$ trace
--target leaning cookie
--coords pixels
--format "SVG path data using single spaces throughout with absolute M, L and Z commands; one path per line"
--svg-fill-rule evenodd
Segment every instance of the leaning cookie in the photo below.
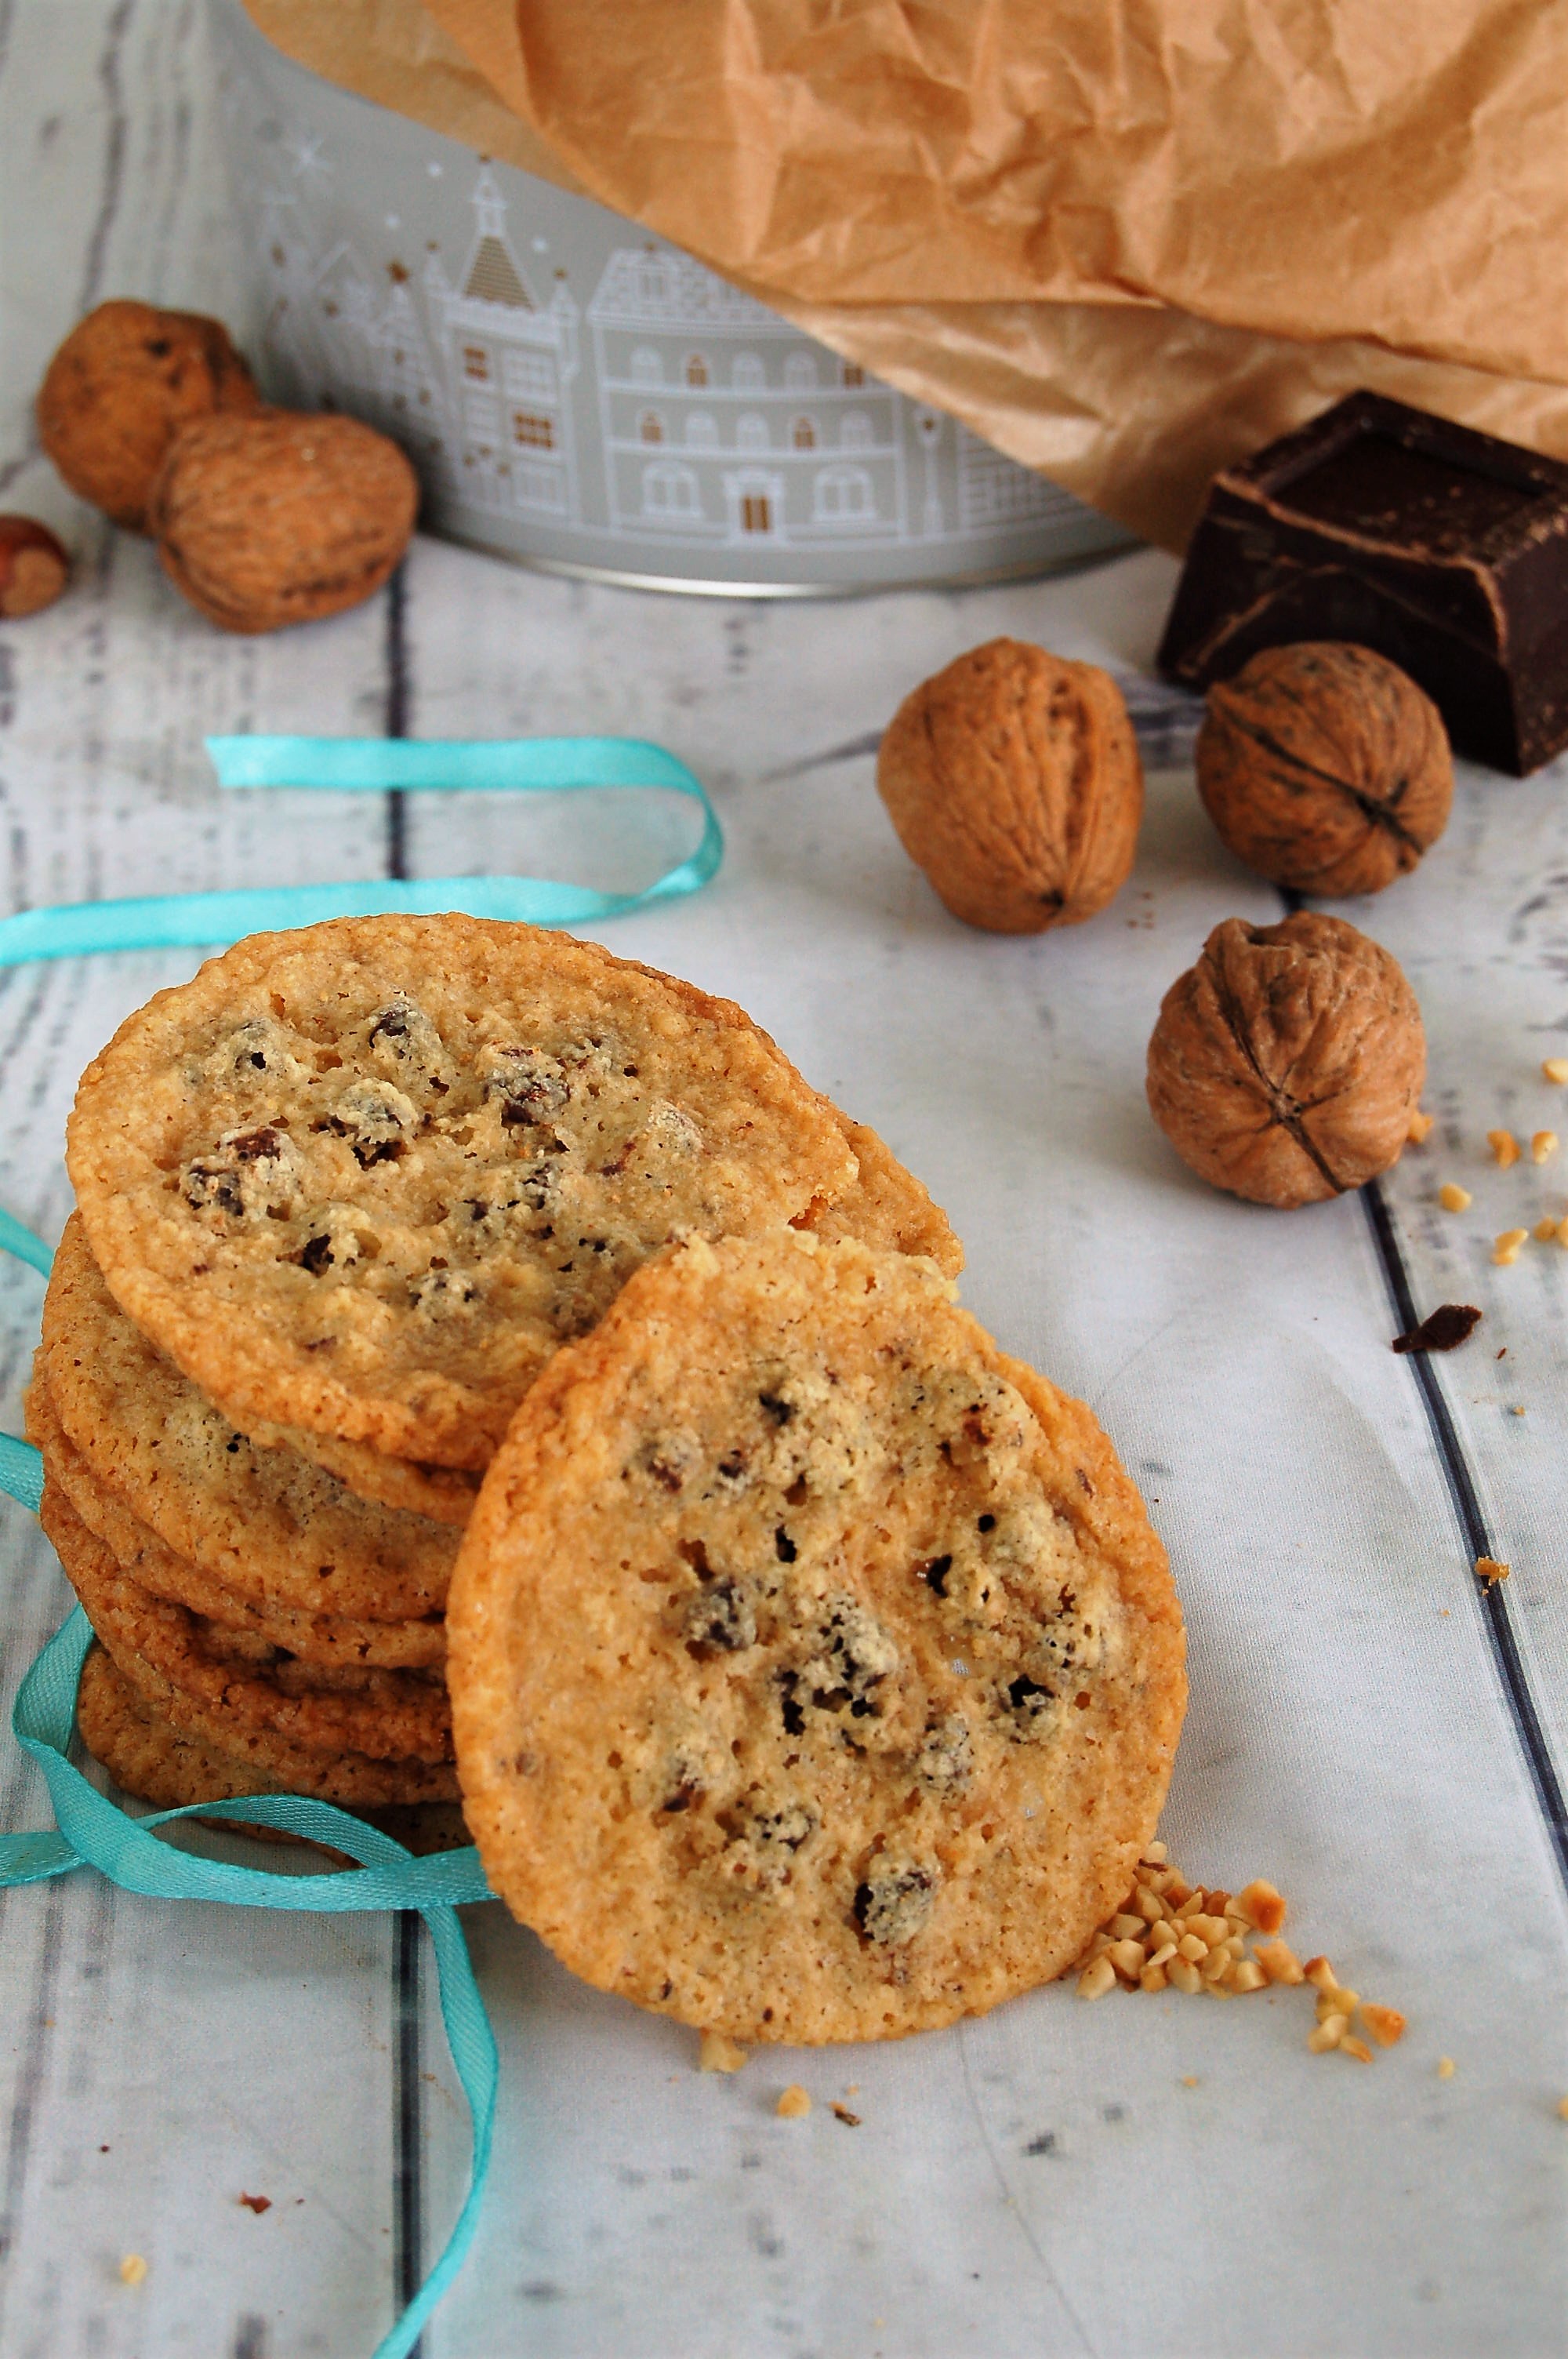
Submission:
M 593 1335 L 559 1353 L 528 1397 L 488 1475 L 455 1569 L 449 1607 L 449 1674 L 465 1810 L 492 1885 L 569 1966 L 596 1985 L 734 2039 L 816 2042 L 898 2036 L 980 2012 L 1067 1969 L 1119 1898 L 1157 1821 L 1185 1704 L 1183 1624 L 1165 1558 L 1137 1495 L 1088 1410 L 998 1351 L 928 1264 L 787 1232 L 673 1247 L 632 1279 Z
M 678 1232 L 749 1233 L 831 1206 L 856 1180 L 856 1161 L 838 1120 L 741 1008 L 557 932 L 450 916 L 358 918 L 243 941 L 131 1016 L 81 1078 L 67 1153 L 92 1255 L 124 1313 L 242 1431 L 252 1418 L 335 1436 L 416 1463 L 482 1471 L 524 1393 L 558 1343 L 588 1332 L 633 1269 Z

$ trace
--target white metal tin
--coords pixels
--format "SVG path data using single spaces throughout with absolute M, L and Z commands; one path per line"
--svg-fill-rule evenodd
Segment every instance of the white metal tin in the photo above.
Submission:
M 270 393 L 293 406 L 348 410 L 395 436 L 421 472 L 428 529 L 520 560 L 637 585 L 784 596 L 988 580 L 1052 570 L 1127 544 L 1121 529 L 995 451 L 942 411 L 914 402 L 840 358 L 687 255 L 588 200 L 471 152 L 294 65 L 261 37 L 235 0 L 214 0 L 214 25 L 242 232 L 262 316 L 263 376 Z

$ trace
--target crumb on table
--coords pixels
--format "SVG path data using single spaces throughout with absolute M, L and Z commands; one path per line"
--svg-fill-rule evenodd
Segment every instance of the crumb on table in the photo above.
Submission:
M 806 2090 L 798 2084 L 791 2084 L 781 2093 L 775 2106 L 775 2113 L 780 2118 L 790 2119 L 805 2118 L 810 2113 L 812 2101 Z
M 747 2061 L 747 2050 L 722 2034 L 705 2030 L 700 2036 L 698 2068 L 703 2072 L 730 2074 L 740 2071 Z

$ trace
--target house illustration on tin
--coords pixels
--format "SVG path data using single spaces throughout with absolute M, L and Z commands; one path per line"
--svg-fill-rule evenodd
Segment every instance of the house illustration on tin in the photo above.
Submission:
M 677 252 L 644 246 L 613 253 L 586 311 L 592 336 L 611 526 L 621 532 L 652 531 L 719 542 L 903 538 L 908 498 L 900 397 L 831 354 L 744 293 Z
M 331 402 L 383 428 L 405 445 L 434 491 L 454 506 L 627 539 L 663 539 L 719 548 L 893 546 L 1030 528 L 1060 506 L 1061 495 L 938 410 L 910 402 L 680 252 L 650 244 L 612 250 L 583 313 L 558 268 L 545 289 L 532 282 L 507 230 L 507 209 L 490 165 L 482 163 L 471 193 L 474 228 L 455 277 L 431 244 L 416 291 L 401 262 L 384 266 L 389 290 L 367 275 L 346 240 L 313 254 L 296 194 L 271 189 L 263 195 L 262 238 L 275 281 L 266 336 L 307 403 Z
M 406 447 L 416 462 L 436 463 L 446 450 L 450 423 L 447 389 L 403 271 L 390 272 L 391 291 L 379 306 L 373 288 L 349 244 L 340 241 L 322 259 L 313 255 L 299 231 L 294 197 L 271 190 L 264 197 L 263 244 L 273 272 L 274 296 L 265 332 L 268 343 L 292 375 L 297 395 L 308 400 L 332 402 L 383 427 Z
M 578 307 L 561 277 L 555 278 L 547 304 L 537 302 L 505 231 L 505 208 L 488 164 L 482 168 L 472 197 L 477 222 L 474 242 L 456 286 L 449 282 L 438 251 L 430 252 L 424 273 L 425 293 L 437 343 L 445 360 L 455 428 L 442 470 L 451 495 L 467 504 L 564 521 L 579 519 L 580 503 L 572 389 L 579 372 Z

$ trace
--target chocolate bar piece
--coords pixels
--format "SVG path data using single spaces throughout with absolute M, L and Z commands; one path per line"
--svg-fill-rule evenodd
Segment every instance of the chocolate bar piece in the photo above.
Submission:
M 1307 640 L 1351 641 L 1379 651 L 1411 675 L 1440 706 L 1455 749 L 1514 775 L 1527 775 L 1568 744 L 1568 465 L 1365 390 L 1216 477 L 1182 574 L 1157 660 L 1171 679 L 1197 688 L 1233 675 L 1259 648 Z

